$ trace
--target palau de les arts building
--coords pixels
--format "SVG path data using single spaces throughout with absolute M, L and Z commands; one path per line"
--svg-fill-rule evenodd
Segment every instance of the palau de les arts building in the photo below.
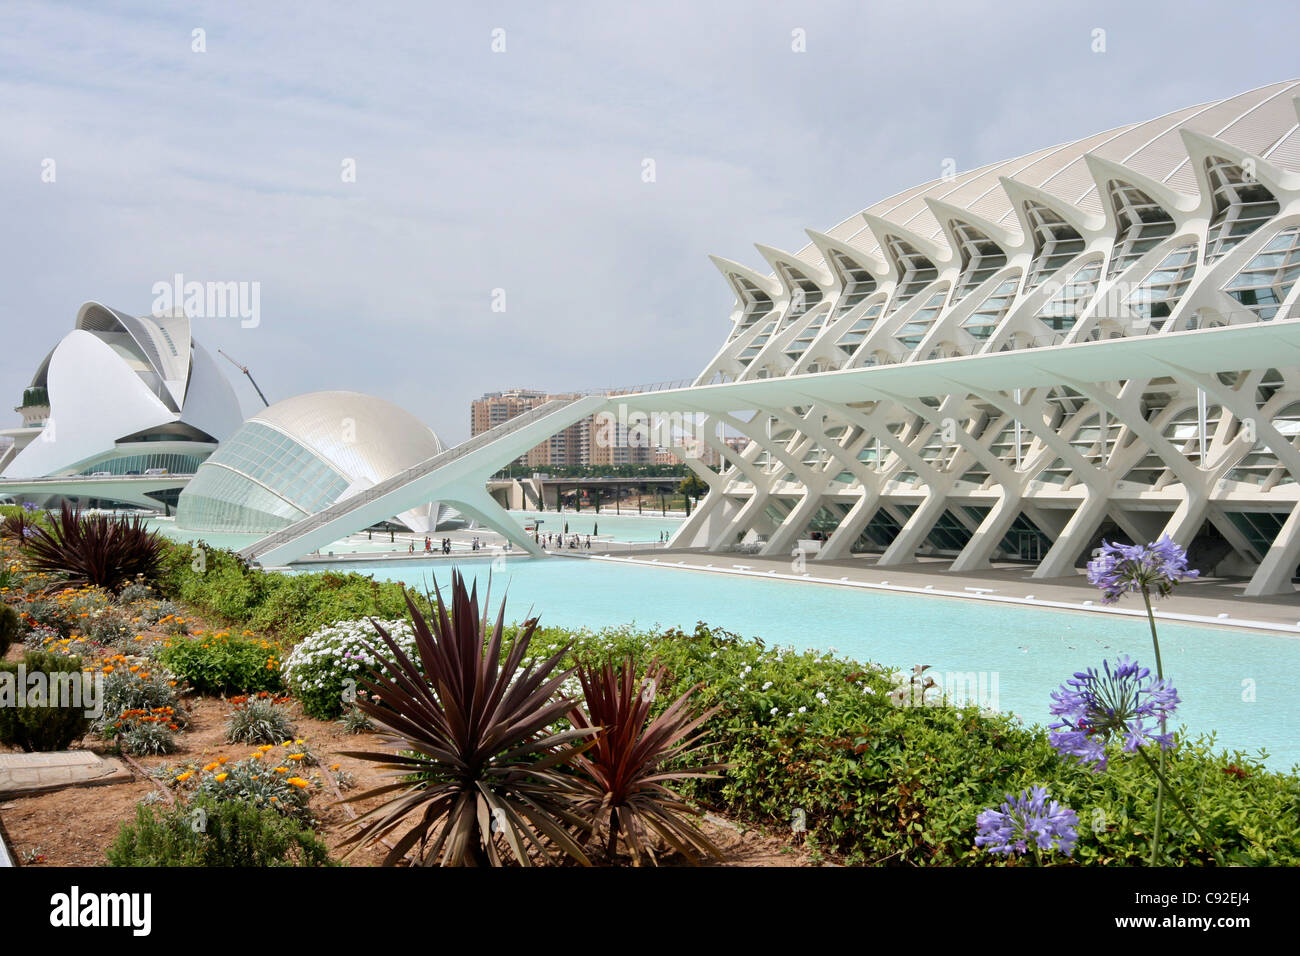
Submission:
M 606 409 L 685 414 L 724 463 L 720 474 L 691 462 L 711 490 L 672 539 L 676 547 L 785 556 L 805 550 L 811 562 L 852 557 L 887 566 L 940 557 L 952 571 L 974 571 L 995 562 L 1023 562 L 1042 578 L 1073 574 L 1103 538 L 1147 542 L 1166 532 L 1185 545 L 1202 573 L 1248 577 L 1247 595 L 1290 591 L 1300 560 L 1300 310 L 1300 82 L 1288 81 L 916 186 L 867 208 L 790 253 L 759 245 L 764 269 L 714 259 L 737 297 L 726 340 L 692 387 L 608 398 Z M 26 478 L 59 463 L 84 474 L 155 449 L 178 455 L 203 453 L 197 476 L 179 499 L 180 519 L 227 530 L 265 530 L 315 520 L 318 536 L 351 529 L 348 509 L 338 504 L 336 520 L 311 512 L 376 484 L 357 520 L 389 504 L 416 531 L 435 524 L 433 463 L 404 489 L 401 469 L 442 449 L 435 435 L 398 409 L 389 421 L 419 437 L 389 435 L 369 450 L 382 469 L 332 461 L 314 404 L 324 401 L 331 422 L 357 403 L 350 393 L 316 393 L 239 425 L 229 419 L 228 386 L 207 382 L 215 370 L 184 329 L 90 307 L 77 324 L 102 341 L 78 340 L 65 357 L 95 369 L 115 350 L 154 398 L 114 370 L 133 397 L 111 437 L 134 445 L 100 457 L 88 446 L 59 456 L 31 441 L 11 456 L 3 476 Z M 462 472 L 444 500 L 471 502 L 491 473 L 530 444 L 492 464 L 479 436 L 445 459 Z M 55 377 L 71 382 L 57 349 L 49 371 L 50 399 L 61 428 L 78 429 L 57 404 Z M 465 512 L 490 525 L 512 520 L 482 503 Z M 167 357 L 168 336 L 180 333 L 193 363 Z M 542 441 L 537 422 L 518 428 L 519 441 Z M 82 413 L 105 414 L 99 386 Z M 591 414 L 599 398 L 575 402 L 571 416 Z M 384 409 L 356 411 L 381 430 Z M 738 451 L 728 433 L 751 439 Z

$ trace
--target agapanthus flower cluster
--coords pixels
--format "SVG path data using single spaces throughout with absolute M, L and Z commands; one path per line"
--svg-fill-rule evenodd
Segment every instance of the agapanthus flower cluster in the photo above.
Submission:
M 1074 756 L 1080 763 L 1092 764 L 1098 773 L 1107 767 L 1106 743 L 1114 739 L 1122 740 L 1124 750 L 1134 752 L 1141 746 L 1152 745 L 1167 749 L 1173 746 L 1174 734 L 1157 732 L 1162 720 L 1173 715 L 1180 700 L 1170 681 L 1151 678 L 1150 670 L 1122 655 L 1114 664 L 1104 662 L 1102 672 L 1092 668 L 1078 673 L 1052 694 L 1051 714 L 1062 719 L 1049 725 L 1049 742 L 1063 756 Z
M 1088 581 L 1103 591 L 1103 604 L 1115 603 L 1124 593 L 1145 591 L 1165 598 L 1180 580 L 1194 578 L 1199 575 L 1199 571 L 1187 569 L 1187 552 L 1166 535 L 1155 542 L 1145 545 L 1125 545 L 1103 542 L 1098 557 L 1088 563 Z
M 985 809 L 977 818 L 976 846 L 999 854 L 1028 853 L 1031 847 L 1041 850 L 1056 849 L 1069 857 L 1078 838 L 1078 820 L 1076 812 L 1054 800 L 1049 800 L 1047 790 L 1041 786 L 1033 786 L 1014 798 L 1007 794 L 1007 800 L 997 809 Z

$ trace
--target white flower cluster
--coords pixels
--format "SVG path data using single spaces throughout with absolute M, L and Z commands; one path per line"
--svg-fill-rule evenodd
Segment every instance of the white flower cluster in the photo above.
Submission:
M 351 676 L 358 676 L 375 664 L 375 655 L 367 648 L 367 644 L 387 656 L 389 650 L 368 619 L 341 622 L 320 629 L 297 644 L 283 664 L 284 679 L 292 687 L 299 690 L 328 688 Z M 402 620 L 378 621 L 403 652 L 412 657 L 418 655 L 414 633 L 409 622 Z

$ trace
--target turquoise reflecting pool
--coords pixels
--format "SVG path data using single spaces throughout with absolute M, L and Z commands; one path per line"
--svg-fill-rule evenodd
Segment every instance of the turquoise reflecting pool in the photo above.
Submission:
M 821 650 L 901 668 L 930 663 L 936 672 L 982 672 L 996 679 L 999 707 L 1034 723 L 1048 723 L 1049 694 L 1075 671 L 1123 653 L 1151 665 L 1151 642 L 1145 619 L 997 605 L 952 599 L 656 568 L 592 560 L 511 558 L 491 574 L 495 599 L 508 592 L 507 618 L 522 619 L 532 608 L 544 624 L 595 628 L 625 624 L 693 627 L 698 620 L 771 643 Z M 1300 708 L 1294 693 L 1300 682 L 1300 639 L 1164 622 L 1159 629 L 1165 668 L 1183 700 L 1178 712 L 1191 733 L 1217 731 L 1220 747 L 1253 753 L 1264 747 L 1271 767 L 1285 771 L 1300 763 Z M 425 585 L 434 570 L 445 585 L 451 569 L 445 564 L 354 568 L 379 579 Z M 482 559 L 457 562 L 462 571 L 486 586 L 491 561 Z

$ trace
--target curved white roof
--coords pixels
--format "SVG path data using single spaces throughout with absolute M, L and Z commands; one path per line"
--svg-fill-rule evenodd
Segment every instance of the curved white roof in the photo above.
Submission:
M 161 426 L 183 423 L 221 441 L 238 427 L 243 416 L 232 388 L 200 344 L 192 338 L 189 319 L 183 314 L 135 317 L 95 302 L 86 302 L 79 310 L 74 327 L 42 361 L 30 384 L 48 388 L 50 415 L 38 437 L 30 442 L 5 466 L 5 478 L 35 478 L 60 474 L 111 452 L 131 435 Z
M 437 454 L 443 450 L 442 442 L 429 427 L 404 409 L 381 398 L 353 391 L 320 391 L 295 396 L 276 403 L 249 418 L 283 432 L 331 464 L 352 481 L 378 482 Z
M 950 243 L 925 200 L 937 200 L 968 211 L 1020 237 L 1022 230 L 1000 176 L 1043 191 L 1061 200 L 1062 205 L 1101 215 L 1104 209 L 1084 156 L 1088 154 L 1115 162 L 1192 197 L 1198 195 L 1196 176 L 1179 130 L 1185 129 L 1217 138 L 1287 170 L 1300 172 L 1300 127 L 1297 123 L 1296 97 L 1300 95 L 1300 80 L 1287 80 L 1221 100 L 1182 109 L 1148 121 L 1125 126 L 962 173 L 949 180 L 936 179 L 879 201 L 826 231 L 829 236 L 880 258 L 879 244 L 863 217 L 871 216 L 928 239 L 946 250 Z M 799 251 L 798 258 L 809 263 L 823 263 L 822 252 L 811 242 Z

